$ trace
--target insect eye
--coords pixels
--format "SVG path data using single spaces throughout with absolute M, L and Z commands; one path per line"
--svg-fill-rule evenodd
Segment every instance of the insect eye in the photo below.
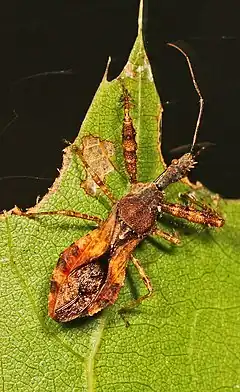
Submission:
M 176 165 L 178 165 L 178 159 L 173 159 L 171 162 L 171 164 Z

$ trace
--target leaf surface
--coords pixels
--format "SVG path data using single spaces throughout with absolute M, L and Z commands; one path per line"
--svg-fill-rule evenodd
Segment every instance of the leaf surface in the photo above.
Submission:
M 117 310 L 134 298 L 146 292 L 133 266 L 129 266 L 129 274 L 116 304 L 94 317 L 82 319 L 64 325 L 56 323 L 47 316 L 47 300 L 51 274 L 60 253 L 74 241 L 87 233 L 95 227 L 93 223 L 60 216 L 43 216 L 37 219 L 12 216 L 6 213 L 0 219 L 1 240 L 0 257 L 1 281 L 1 390 L 6 392 L 13 391 L 65 391 L 126 391 L 187 392 L 234 391 L 240 388 L 240 312 L 239 217 L 240 207 L 237 201 L 219 201 L 217 207 L 227 221 L 222 229 L 202 229 L 173 218 L 163 224 L 178 231 L 181 236 L 181 245 L 177 247 L 152 238 L 142 242 L 135 252 L 151 280 L 154 290 L 153 296 L 128 315 L 131 326 L 127 329 Z M 163 169 L 160 153 L 159 130 L 162 108 L 155 88 L 150 66 L 144 48 L 140 30 L 128 62 L 119 78 L 109 83 L 105 76 L 94 98 L 75 144 L 80 145 L 83 136 L 92 135 L 111 142 L 114 147 L 113 164 L 115 168 L 107 177 L 107 184 L 117 199 L 130 190 L 124 166 L 121 143 L 123 112 L 121 100 L 122 88 L 120 79 L 130 92 L 133 105 L 131 113 L 137 133 L 138 151 L 138 180 L 144 182 L 153 180 Z M 47 211 L 70 209 L 106 218 L 111 208 L 107 198 L 98 192 L 97 197 L 88 196 L 80 186 L 85 177 L 85 172 L 79 159 L 70 148 L 66 148 L 61 175 L 55 182 L 51 190 L 33 210 Z M 179 191 L 188 190 L 184 184 L 175 184 L 167 189 L 166 195 L 169 200 L 176 200 Z M 203 189 L 204 198 L 211 196 Z

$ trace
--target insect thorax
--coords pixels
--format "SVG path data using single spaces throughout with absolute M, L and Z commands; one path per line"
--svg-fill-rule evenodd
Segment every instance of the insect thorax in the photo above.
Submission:
M 142 236 L 146 235 L 151 232 L 154 227 L 156 219 L 158 212 L 158 206 L 160 205 L 163 198 L 163 193 L 158 190 L 155 184 L 150 183 L 146 184 L 136 184 L 130 193 L 121 199 L 118 203 L 118 214 L 119 218 L 137 234 Z

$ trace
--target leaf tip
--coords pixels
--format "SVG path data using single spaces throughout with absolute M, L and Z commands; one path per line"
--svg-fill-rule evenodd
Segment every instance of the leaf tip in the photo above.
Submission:
M 107 76 L 109 69 L 110 65 L 112 58 L 111 60 L 111 56 L 109 56 L 108 59 L 106 67 L 103 78 L 103 81 L 107 81 Z
M 140 0 L 139 5 L 138 23 L 138 35 L 142 35 L 142 31 L 143 19 L 143 0 Z

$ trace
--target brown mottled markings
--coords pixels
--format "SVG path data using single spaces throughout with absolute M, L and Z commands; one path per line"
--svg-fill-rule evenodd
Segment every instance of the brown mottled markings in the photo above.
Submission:
M 137 180 L 137 144 L 135 139 L 136 135 L 136 132 L 134 128 L 132 119 L 130 115 L 130 109 L 132 106 L 130 95 L 127 89 L 123 87 L 123 92 L 122 99 L 124 111 L 124 115 L 122 133 L 122 145 L 125 164 L 125 167 L 130 178 L 130 183 L 135 183 Z

